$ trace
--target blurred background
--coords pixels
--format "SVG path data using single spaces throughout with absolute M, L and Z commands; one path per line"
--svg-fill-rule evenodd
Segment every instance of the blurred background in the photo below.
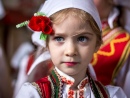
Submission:
M 34 13 L 36 13 L 41 5 L 42 3 L 43 5 L 44 0 L 0 0 L 0 98 L 12 98 L 14 90 L 15 84 L 17 77 L 19 69 L 19 66 L 20 60 L 23 56 L 25 54 L 31 51 L 32 51 L 33 47 L 31 40 L 31 36 L 32 32 L 27 29 L 29 28 L 25 27 L 18 29 L 16 28 L 16 24 L 20 23 L 26 20 L 29 20 Z M 22 47 L 26 47 L 28 49 L 23 48 Z M 20 49 L 22 50 L 20 50 L 18 49 L 22 48 Z M 20 52 L 21 53 L 17 52 L 20 51 Z

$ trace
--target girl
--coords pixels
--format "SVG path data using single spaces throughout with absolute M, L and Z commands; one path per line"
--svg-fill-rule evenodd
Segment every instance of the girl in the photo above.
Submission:
M 37 15 L 33 17 L 29 22 L 27 21 L 22 24 L 21 24 L 16 27 L 20 27 L 26 24 L 33 30 L 36 31 L 40 31 L 44 33 L 41 33 L 40 38 L 46 40 L 46 46 L 50 54 L 54 67 L 50 74 L 48 76 L 36 81 L 37 82 L 29 83 L 25 83 L 20 90 L 16 98 L 126 98 L 126 97 L 122 90 L 118 87 L 113 87 L 111 86 L 105 87 L 99 82 L 95 80 L 91 77 L 91 71 L 89 67 L 89 64 L 91 60 L 93 55 L 99 48 L 102 42 L 101 33 L 101 25 L 100 21 L 99 16 L 92 0 L 64 0 L 66 1 L 60 0 L 47 0 L 43 6 L 43 7 L 40 12 L 41 13 L 34 14 Z M 44 55 L 45 58 L 48 58 L 48 52 L 45 52 Z M 43 12 L 46 16 L 40 16 Z M 34 67 L 33 65 L 32 68 Z

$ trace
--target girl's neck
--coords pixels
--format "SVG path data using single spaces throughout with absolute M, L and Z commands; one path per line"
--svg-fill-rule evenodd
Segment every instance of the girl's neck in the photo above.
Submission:
M 76 74 L 78 75 L 70 76 L 72 77 L 76 80 L 75 81 L 73 85 L 72 84 L 71 89 L 76 90 L 78 89 L 78 86 L 82 80 L 86 77 L 86 69 L 85 71 L 81 71 L 83 72 Z

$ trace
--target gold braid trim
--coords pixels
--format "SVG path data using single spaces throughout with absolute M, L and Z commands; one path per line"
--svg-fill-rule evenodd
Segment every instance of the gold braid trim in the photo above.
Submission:
M 51 85 L 52 95 L 51 93 L 51 98 L 54 98 L 55 93 L 54 90 L 54 86 L 52 81 L 49 75 L 48 77 L 49 82 L 50 80 Z
M 42 93 L 40 88 L 39 85 L 34 82 L 30 84 L 34 85 L 32 86 L 35 86 L 38 92 L 41 97 L 42 98 Z
M 94 83 L 98 91 L 101 98 L 104 98 L 102 93 L 97 85 Z
M 104 89 L 108 97 L 109 98 L 110 98 L 110 96 L 108 90 L 103 86 L 105 85 L 102 85 L 98 80 L 98 82 Z M 96 87 L 98 90 L 101 97 L 102 98 L 104 98 L 102 93 L 100 89 L 96 83 L 95 82 Z

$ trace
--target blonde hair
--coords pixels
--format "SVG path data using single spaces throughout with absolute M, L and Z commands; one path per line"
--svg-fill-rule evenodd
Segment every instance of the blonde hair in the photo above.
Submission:
M 90 14 L 82 10 L 74 8 L 66 8 L 68 9 L 64 9 L 57 12 L 50 16 L 50 18 L 52 22 L 52 24 L 58 24 L 62 22 L 69 16 L 73 16 L 79 19 L 79 21 L 80 21 L 84 24 L 87 22 L 91 23 L 90 24 L 90 25 L 95 33 L 97 37 L 97 45 L 101 45 L 102 43 L 102 30 L 101 32 L 97 24 L 93 18 Z

